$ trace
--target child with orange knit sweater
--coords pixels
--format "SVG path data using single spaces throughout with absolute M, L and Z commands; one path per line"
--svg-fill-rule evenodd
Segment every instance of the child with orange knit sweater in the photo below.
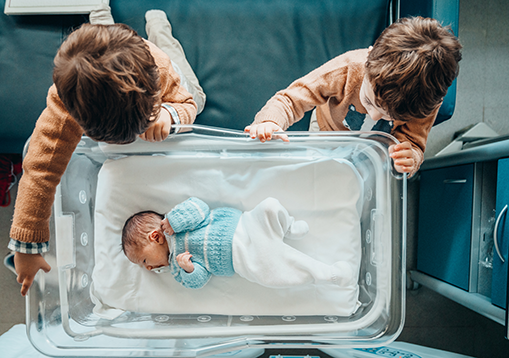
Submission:
M 161 141 L 167 137 L 173 124 L 191 124 L 204 107 L 205 95 L 179 43 L 172 35 L 172 30 L 165 13 L 159 10 L 151 10 L 146 13 L 148 41 L 141 38 L 134 30 L 123 24 L 114 24 L 109 6 L 103 4 L 90 14 L 90 24 L 84 24 L 63 42 L 54 60 L 53 85 L 48 91 L 47 106 L 37 121 L 23 165 L 24 173 L 20 181 L 11 230 L 9 248 L 14 251 L 14 264 L 18 276 L 17 281 L 22 284 L 21 294 L 26 295 L 37 272 L 42 269 L 47 273 L 51 268 L 40 253 L 48 252 L 49 220 L 55 191 L 76 147 L 84 134 L 97 141 L 119 144 L 132 143 L 138 136 L 147 141 Z
M 313 110 L 311 118 L 315 120 L 320 131 L 373 130 L 391 133 L 401 143 L 390 146 L 389 151 L 397 171 L 413 175 L 421 165 L 428 135 L 447 91 L 458 74 L 458 63 L 461 59 L 461 45 L 448 27 L 442 27 L 435 19 L 416 17 L 401 19 L 384 30 L 372 47 L 348 52 L 333 59 L 294 82 L 287 88 L 276 93 L 257 114 L 253 123 L 244 130 L 263 142 L 272 138 L 274 132 L 283 131 L 303 117 L 305 112 Z M 376 123 L 373 127 L 365 118 L 367 113 Z M 273 136 L 288 141 L 286 134 L 277 134 Z

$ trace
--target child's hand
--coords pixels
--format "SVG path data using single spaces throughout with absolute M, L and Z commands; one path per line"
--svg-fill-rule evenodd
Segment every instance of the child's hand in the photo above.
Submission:
M 147 130 L 142 134 L 141 133 L 140 138 L 146 141 L 152 142 L 161 141 L 165 140 L 168 136 L 170 132 L 172 123 L 172 118 L 168 111 L 163 108 L 160 109 L 159 115 L 151 124 Z
M 161 227 L 164 232 L 169 235 L 173 235 L 174 233 L 174 231 L 169 222 L 167 218 L 166 218 L 161 221 Z
M 180 253 L 182 254 L 177 255 L 176 260 L 179 266 L 183 269 L 188 273 L 192 273 L 194 270 L 194 265 L 191 260 L 192 255 L 188 252 L 187 251 L 184 253 Z
M 15 252 L 14 259 L 14 263 L 16 271 L 18 275 L 17 280 L 18 283 L 22 284 L 21 291 L 21 295 L 24 296 L 26 295 L 34 280 L 35 276 L 40 269 L 47 273 L 51 270 L 50 266 L 42 256 L 41 254 L 27 254 Z
M 267 140 L 271 140 L 272 138 L 277 139 L 281 139 L 286 142 L 290 142 L 288 136 L 284 134 L 273 135 L 274 132 L 283 132 L 283 130 L 280 126 L 273 122 L 265 122 L 249 126 L 245 127 L 244 132 L 249 132 L 252 139 L 258 138 L 261 142 L 265 142 Z
M 414 153 L 412 149 L 412 145 L 408 142 L 404 142 L 402 143 L 389 146 L 389 153 L 394 162 L 395 169 L 400 173 L 413 173 L 416 169 L 417 162 L 414 157 Z

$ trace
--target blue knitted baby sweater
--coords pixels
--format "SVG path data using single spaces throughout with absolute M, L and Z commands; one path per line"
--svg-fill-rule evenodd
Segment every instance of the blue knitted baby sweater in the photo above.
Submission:
M 236 209 L 224 207 L 210 210 L 207 204 L 198 198 L 192 197 L 173 208 L 166 216 L 175 233 L 169 238 L 170 246 L 170 269 L 176 280 L 186 287 L 191 288 L 200 288 L 208 282 L 212 274 L 218 276 L 232 276 L 234 273 L 232 257 L 232 240 L 242 212 Z M 177 255 L 187 251 L 192 255 L 191 260 L 195 268 L 192 273 L 188 273 L 179 266 L 176 260 Z

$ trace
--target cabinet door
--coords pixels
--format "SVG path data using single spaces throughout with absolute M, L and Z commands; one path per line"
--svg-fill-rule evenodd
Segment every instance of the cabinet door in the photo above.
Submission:
M 474 164 L 465 165 L 422 171 L 420 182 L 419 209 L 418 237 L 417 250 L 417 269 L 422 272 L 468 291 L 469 282 L 473 192 Z
M 507 284 L 508 280 L 509 242 L 509 213 L 507 208 L 502 214 L 502 211 L 506 205 L 509 205 L 509 158 L 499 160 L 498 164 L 497 183 L 496 208 L 497 216 L 497 237 L 493 238 L 497 241 L 498 251 L 494 246 L 493 253 L 493 264 L 492 291 L 491 295 L 493 304 L 506 309 Z M 505 262 L 502 262 L 499 252 L 503 258 Z

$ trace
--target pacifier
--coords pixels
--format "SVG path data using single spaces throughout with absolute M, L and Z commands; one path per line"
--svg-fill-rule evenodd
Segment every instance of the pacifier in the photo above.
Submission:
M 154 268 L 150 271 L 157 273 L 158 274 L 169 272 L 170 272 L 170 266 L 160 266 L 162 267 Z

